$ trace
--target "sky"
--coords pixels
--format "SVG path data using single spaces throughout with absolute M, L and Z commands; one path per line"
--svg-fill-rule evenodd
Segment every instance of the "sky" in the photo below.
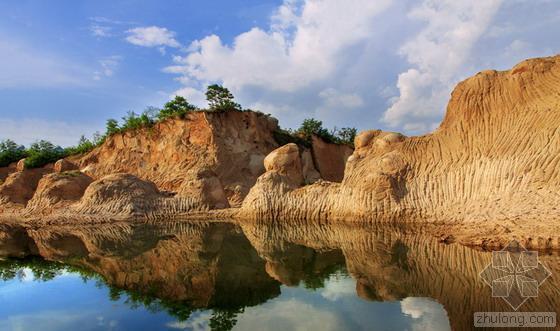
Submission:
M 359 130 L 382 129 L 416 135 L 429 132 L 439 125 L 453 87 L 460 81 L 485 69 L 504 70 L 527 58 L 560 54 L 560 0 L 223 0 L 202 1 L 188 0 L 57 0 L 2 0 L 0 4 L 0 139 L 8 138 L 27 145 L 39 139 L 46 139 L 62 146 L 75 145 L 82 134 L 90 136 L 96 131 L 103 132 L 107 118 L 119 119 L 129 111 L 141 112 L 148 106 L 160 107 L 176 95 L 182 95 L 198 107 L 205 107 L 204 93 L 206 86 L 217 82 L 229 88 L 243 107 L 269 113 L 278 118 L 282 127 L 295 129 L 306 117 L 321 119 L 326 128 L 355 127 Z

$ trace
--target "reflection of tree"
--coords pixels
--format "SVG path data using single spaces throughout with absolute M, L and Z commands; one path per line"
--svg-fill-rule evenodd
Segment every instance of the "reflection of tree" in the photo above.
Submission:
M 318 271 L 312 270 L 312 265 L 309 265 L 302 280 L 305 288 L 313 290 L 324 288 L 326 280 L 330 278 L 331 275 L 343 273 L 346 271 L 344 263 L 335 264 L 329 265 L 323 269 Z
M 212 314 L 210 320 L 209 325 L 212 331 L 228 331 L 232 329 L 236 325 L 237 321 L 237 315 L 244 312 L 243 307 L 238 309 L 215 309 Z
M 405 244 L 400 240 L 396 240 L 391 249 L 391 264 L 396 266 L 407 272 L 410 271 L 410 266 L 408 260 L 408 253 L 409 249 L 406 244 Z

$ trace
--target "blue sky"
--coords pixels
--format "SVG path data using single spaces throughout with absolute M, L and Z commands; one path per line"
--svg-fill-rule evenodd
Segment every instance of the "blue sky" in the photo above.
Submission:
M 436 127 L 441 119 L 451 90 L 458 81 L 487 68 L 505 69 L 526 58 L 560 53 L 560 2 L 553 0 L 404 0 L 300 0 L 256 1 L 118 0 L 78 1 L 4 0 L 0 4 L 0 138 L 10 138 L 24 144 L 45 138 L 62 145 L 74 144 L 81 134 L 91 135 L 96 130 L 103 131 L 106 118 L 120 118 L 129 110 L 141 111 L 147 106 L 160 106 L 173 95 L 180 94 L 199 106 L 204 106 L 203 93 L 206 85 L 218 82 L 230 88 L 243 106 L 261 110 L 279 118 L 283 127 L 295 127 L 306 117 L 318 117 L 329 127 L 355 126 L 360 129 L 379 128 L 413 134 L 425 133 Z

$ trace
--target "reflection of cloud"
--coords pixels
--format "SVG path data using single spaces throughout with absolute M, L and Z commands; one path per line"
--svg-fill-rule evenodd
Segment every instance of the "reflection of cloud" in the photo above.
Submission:
M 238 321 L 236 328 L 240 330 L 255 330 L 262 329 L 265 325 L 267 330 L 320 330 L 324 331 L 333 330 L 345 330 L 343 321 L 336 315 L 329 311 L 320 309 L 310 304 L 299 301 L 295 299 L 290 299 L 283 301 L 277 301 L 267 305 L 248 308 L 244 314 L 238 316 Z
M 185 330 L 199 331 L 208 330 L 209 326 L 209 321 L 211 317 L 211 311 L 206 311 L 204 312 L 199 312 L 193 313 L 187 321 L 179 321 L 167 323 L 166 327 L 174 329 Z
M 65 310 L 63 311 L 54 310 L 52 311 L 44 311 L 33 314 L 23 314 L 10 316 L 4 320 L 0 320 L 0 330 L 39 330 L 43 331 L 70 330 L 84 330 L 84 325 L 95 324 L 93 320 L 88 322 L 84 320 L 92 318 L 92 317 L 90 312 L 76 313 L 69 312 Z
M 335 279 L 331 276 L 325 283 L 324 288 L 320 292 L 322 297 L 330 301 L 335 301 L 344 297 L 351 297 L 355 296 L 356 288 L 356 282 L 353 278 L 349 277 Z
M 414 330 L 449 330 L 450 328 L 447 314 L 442 305 L 428 298 L 407 297 L 401 301 L 401 309 L 404 314 L 408 315 L 414 319 L 412 322 L 412 326 Z

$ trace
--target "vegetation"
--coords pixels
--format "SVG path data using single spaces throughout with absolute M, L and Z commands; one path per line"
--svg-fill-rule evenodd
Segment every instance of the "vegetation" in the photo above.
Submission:
M 188 112 L 196 110 L 196 107 L 188 102 L 184 97 L 180 96 L 175 96 L 175 98 L 164 105 L 163 109 L 159 110 L 157 115 L 157 119 L 161 121 L 171 117 L 176 117 L 183 118 Z
M 82 135 L 77 145 L 63 149 L 59 146 L 56 146 L 49 141 L 41 140 L 33 144 L 27 149 L 11 140 L 0 141 L 0 167 L 5 167 L 24 158 L 26 167 L 31 168 L 40 167 L 68 156 L 85 154 L 102 144 L 106 139 L 114 134 L 151 127 L 157 123 L 175 117 L 184 118 L 188 112 L 199 111 L 223 112 L 230 111 L 242 111 L 240 104 L 236 103 L 233 95 L 227 88 L 220 85 L 215 84 L 208 86 L 206 93 L 208 104 L 208 109 L 198 109 L 182 96 L 177 96 L 172 100 L 168 101 L 162 108 L 148 107 L 140 115 L 131 110 L 122 119 L 122 125 L 116 119 L 108 119 L 106 123 L 106 130 L 104 134 L 96 132 L 91 140 Z M 355 128 L 347 128 L 327 130 L 321 121 L 311 118 L 304 120 L 298 130 L 280 129 L 273 134 L 279 144 L 295 143 L 310 148 L 313 135 L 331 143 L 352 145 L 357 132 Z M 259 114 L 265 114 L 255 111 Z
M 282 129 L 276 131 L 274 134 L 276 141 L 281 145 L 289 143 L 294 143 L 308 147 L 311 147 L 312 136 L 317 136 L 329 143 L 344 144 L 354 147 L 354 139 L 357 133 L 356 128 L 347 128 L 337 129 L 336 127 L 330 131 L 323 127 L 322 121 L 310 118 L 304 120 L 298 129 L 294 131 Z
M 25 147 L 17 144 L 13 141 L 8 139 L 0 142 L 0 167 L 5 167 L 14 162 L 16 162 L 23 158 L 25 158 L 26 154 Z
M 216 84 L 208 86 L 206 93 L 206 97 L 209 106 L 209 110 L 214 111 L 241 111 L 242 109 L 240 105 L 234 101 L 234 97 L 228 89 L 219 85 Z
M 56 146 L 50 142 L 44 140 L 40 140 L 40 141 L 33 143 L 30 147 L 26 152 L 25 164 L 26 168 L 37 168 L 56 161 L 66 156 L 65 151 L 60 146 Z

